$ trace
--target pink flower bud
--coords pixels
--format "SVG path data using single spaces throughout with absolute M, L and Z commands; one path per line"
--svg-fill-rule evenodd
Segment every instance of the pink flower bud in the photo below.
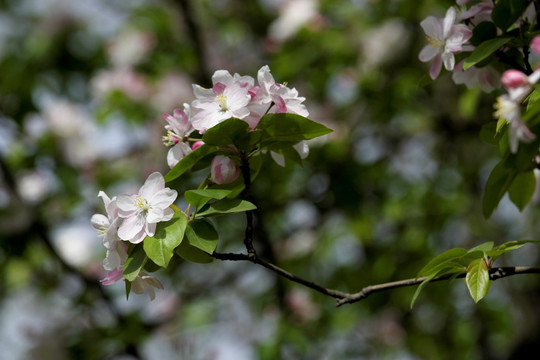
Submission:
M 532 51 L 538 55 L 540 55 L 540 36 L 535 36 L 531 42 L 530 45 L 530 49 L 531 47 Z
M 514 69 L 510 69 L 503 73 L 501 81 L 506 89 L 513 89 L 524 86 L 528 84 L 528 79 L 526 75 L 522 72 Z
M 203 145 L 204 145 L 204 142 L 202 141 L 197 141 L 195 142 L 194 142 L 192 146 L 192 150 L 194 150 Z
M 232 159 L 223 155 L 219 155 L 214 158 L 211 163 L 211 179 L 214 183 L 219 184 L 228 184 L 233 182 L 237 179 L 240 174 L 240 169 Z

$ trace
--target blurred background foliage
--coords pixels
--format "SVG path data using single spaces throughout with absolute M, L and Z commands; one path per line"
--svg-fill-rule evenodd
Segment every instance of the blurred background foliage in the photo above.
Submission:
M 178 261 L 155 274 L 166 286 L 152 303 L 146 296 L 133 295 L 126 301 L 122 284 L 101 288 L 103 248 L 89 221 L 91 214 L 104 211 L 96 193 L 101 189 L 112 195 L 136 190 L 151 171 L 167 172 L 161 114 L 192 100 L 192 82 L 208 87 L 213 70 L 224 69 L 253 77 L 267 63 L 277 81 L 299 89 L 312 118 L 334 129 L 333 133 L 310 144 L 311 153 L 302 168 L 282 168 L 268 161 L 252 188 L 258 205 L 256 246 L 261 254 L 285 269 L 329 287 L 354 292 L 367 285 L 414 277 L 422 266 L 439 252 L 454 247 L 471 247 L 485 241 L 539 239 L 538 197 L 521 213 L 505 198 L 488 222 L 481 215 L 481 197 L 487 177 L 499 157 L 496 147 L 479 141 L 480 126 L 491 121 L 495 96 L 454 84 L 448 73 L 431 83 L 427 64 L 419 63 L 418 54 L 426 39 L 418 23 L 428 15 L 442 17 L 453 1 L 383 0 L 222 0 L 134 1 L 2 0 L 0 4 L 0 351 L 13 359 L 519 359 L 539 342 L 539 282 L 533 275 L 496 281 L 488 297 L 475 306 L 461 280 L 427 285 L 412 311 L 409 307 L 414 287 L 375 294 L 359 303 L 336 308 L 334 300 L 284 280 L 251 263 L 219 262 L 203 265 Z M 219 217 L 220 251 L 242 251 L 243 216 Z M 533 265 L 539 263 L 536 247 L 527 246 L 498 261 L 499 265 Z M 205 171 L 177 179 L 172 185 L 183 191 L 198 185 Z

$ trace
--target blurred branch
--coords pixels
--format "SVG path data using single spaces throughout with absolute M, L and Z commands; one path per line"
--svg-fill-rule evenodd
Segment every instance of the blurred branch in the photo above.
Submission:
M 197 59 L 197 67 L 196 82 L 201 84 L 209 82 L 208 68 L 204 48 L 204 43 L 201 36 L 197 22 L 196 23 L 190 0 L 177 0 L 175 1 L 181 9 L 181 15 L 185 23 L 189 37 L 194 48 Z

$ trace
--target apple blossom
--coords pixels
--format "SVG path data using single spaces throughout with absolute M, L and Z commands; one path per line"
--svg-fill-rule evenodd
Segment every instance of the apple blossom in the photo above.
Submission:
M 119 217 L 124 219 L 118 230 L 118 236 L 122 239 L 136 244 L 141 242 L 147 236 L 154 236 L 156 229 L 156 223 L 170 220 L 174 214 L 174 210 L 170 206 L 175 200 L 177 196 L 177 191 L 165 187 L 165 182 L 163 176 L 158 172 L 154 172 L 148 178 L 137 194 L 133 195 L 119 195 L 117 201 Z
M 462 24 L 455 24 L 456 16 L 456 11 L 452 6 L 447 12 L 444 19 L 438 19 L 432 16 L 429 16 L 421 22 L 421 26 L 426 34 L 429 44 L 422 49 L 419 55 L 420 61 L 425 62 L 433 60 L 433 63 L 430 69 L 430 75 L 432 79 L 438 78 L 443 62 L 446 70 L 453 71 L 455 64 L 455 59 L 454 54 L 463 51 L 463 44 L 467 42 L 472 36 L 472 31 Z
M 103 237 L 103 243 L 106 248 L 111 248 L 115 242 L 120 240 L 117 234 L 118 228 L 122 220 L 118 216 L 117 198 L 110 199 L 106 193 L 101 191 L 97 194 L 103 200 L 107 216 L 100 214 L 94 214 L 91 219 L 91 224 Z
M 498 72 L 493 67 L 489 66 L 478 68 L 474 66 L 469 67 L 467 70 L 463 70 L 463 65 L 466 60 L 461 60 L 455 67 L 452 74 L 452 78 L 455 84 L 463 84 L 470 89 L 478 86 L 485 92 L 490 92 L 496 89 L 500 88 L 501 82 L 499 78 L 500 76 Z
M 233 182 L 237 179 L 240 174 L 240 168 L 236 164 L 233 159 L 222 155 L 217 155 L 219 156 L 214 157 L 211 163 L 211 179 L 214 183 L 219 184 L 228 184 Z
M 154 300 L 155 296 L 155 292 L 154 287 L 160 289 L 164 289 L 164 288 L 160 281 L 153 277 L 141 271 L 131 284 L 131 291 L 137 294 L 142 294 L 146 291 L 148 291 L 151 300 Z
M 172 114 L 162 114 L 162 117 L 169 123 L 164 127 L 167 131 L 167 135 L 163 137 L 163 142 L 166 146 L 175 145 L 168 151 L 167 158 L 167 162 L 170 168 L 172 168 L 183 158 L 192 151 L 191 147 L 187 143 L 187 138 L 194 130 L 194 129 L 189 118 L 190 112 L 190 107 L 188 104 L 184 104 L 184 110 L 179 109 L 175 109 Z
M 505 88 L 508 89 L 518 88 L 524 86 L 528 84 L 528 80 L 527 75 L 520 71 L 515 69 L 511 69 L 505 71 L 502 75 L 501 81 Z

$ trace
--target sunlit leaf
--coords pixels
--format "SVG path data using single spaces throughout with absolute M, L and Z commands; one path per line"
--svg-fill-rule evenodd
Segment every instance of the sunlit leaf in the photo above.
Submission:
M 467 274 L 465 280 L 470 293 L 475 303 L 478 303 L 481 299 L 485 297 L 490 289 L 491 281 L 489 277 L 489 270 L 486 263 L 483 259 L 475 259 L 469 266 L 467 270 Z

